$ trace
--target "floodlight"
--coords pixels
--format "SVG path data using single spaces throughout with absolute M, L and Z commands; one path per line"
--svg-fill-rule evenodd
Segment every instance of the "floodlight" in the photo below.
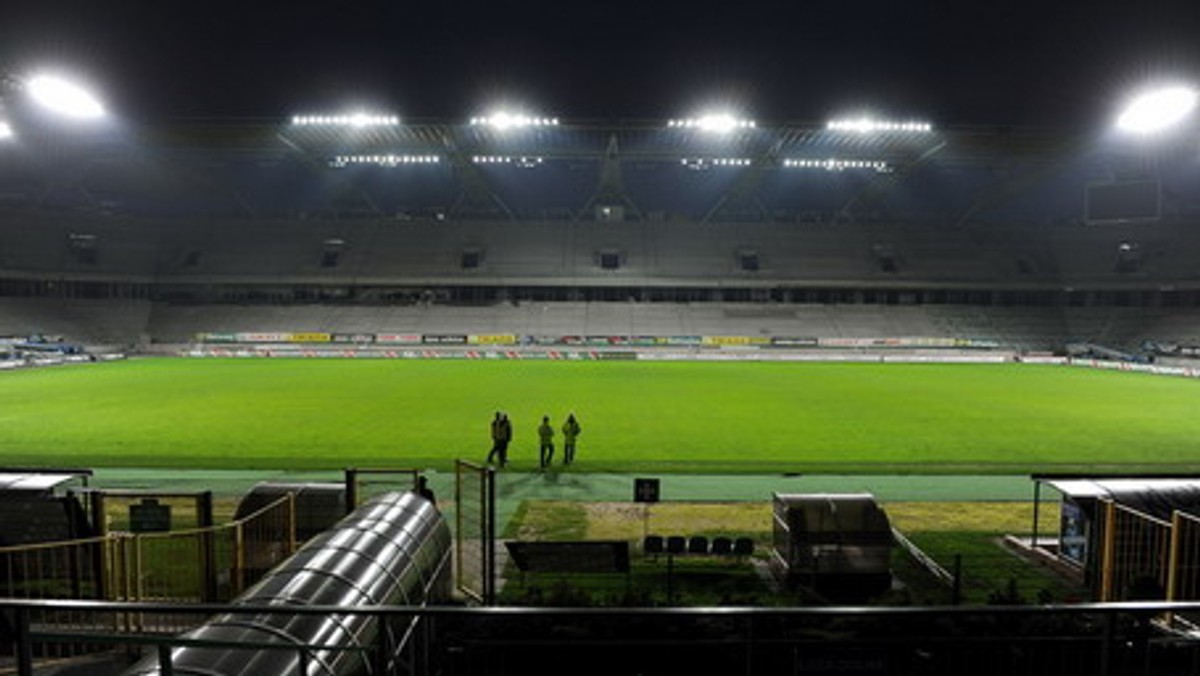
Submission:
M 399 126 L 400 118 L 394 115 L 385 115 L 362 112 L 353 113 L 336 115 L 296 115 L 291 118 L 292 125 L 297 126 L 353 127 L 358 128 L 381 126 Z
M 512 156 L 490 155 L 479 155 L 471 157 L 474 164 L 499 164 L 512 165 L 521 168 L 530 169 L 538 167 L 544 163 L 544 157 L 538 156 Z
M 12 127 L 8 123 L 4 121 L 0 121 L 0 141 L 1 141 L 13 138 L 15 134 L 14 133 Z
M 59 114 L 81 119 L 96 119 L 104 116 L 103 106 L 90 92 L 75 84 L 54 76 L 40 75 L 29 79 L 25 84 L 25 88 L 33 99 L 43 106 Z
M 731 157 L 715 157 L 709 158 L 700 157 L 696 158 L 684 158 L 680 160 L 681 165 L 692 170 L 706 170 L 712 167 L 746 167 L 751 165 L 753 161 L 749 158 Z
M 668 121 L 668 128 L 697 129 L 701 131 L 719 134 L 728 133 L 736 129 L 745 129 L 754 128 L 757 124 L 752 120 L 739 118 L 727 113 L 705 115 L 697 118 L 675 119 Z
M 1141 93 L 1134 97 L 1117 120 L 1118 128 L 1127 132 L 1143 134 L 1153 133 L 1169 127 L 1181 121 L 1196 107 L 1198 95 L 1195 89 L 1183 86 L 1172 86 Z
M 927 122 L 914 120 L 900 121 L 878 120 L 864 116 L 856 118 L 843 118 L 831 120 L 827 124 L 827 129 L 834 131 L 841 131 L 861 133 L 888 132 L 911 133 L 927 133 L 932 132 L 932 124 Z
M 514 128 L 541 127 L 559 126 L 558 118 L 535 116 L 501 110 L 486 116 L 473 117 L 470 121 L 471 126 L 489 126 L 498 130 L 502 131 Z
M 888 173 L 893 169 L 886 161 L 880 160 L 846 159 L 831 157 L 832 158 L 818 159 L 801 158 L 795 159 L 785 159 L 782 164 L 783 168 L 806 169 L 820 169 L 831 172 L 840 172 L 848 170 L 870 170 L 880 173 Z
M 370 165 L 386 167 L 396 167 L 404 165 L 438 164 L 441 158 L 436 155 L 386 154 L 374 154 L 370 155 L 342 155 L 336 156 L 330 160 L 329 165 L 334 168 L 343 168 L 353 165 Z

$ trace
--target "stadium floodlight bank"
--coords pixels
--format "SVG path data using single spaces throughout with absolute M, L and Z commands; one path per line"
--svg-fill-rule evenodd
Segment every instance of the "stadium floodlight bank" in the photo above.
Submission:
M 933 124 L 922 121 L 900 121 L 878 120 L 868 117 L 834 119 L 828 122 L 826 128 L 831 131 L 838 131 L 864 133 L 885 132 L 920 133 L 931 133 L 933 129 Z
M 1123 131 L 1138 134 L 1148 134 L 1164 130 L 1180 122 L 1190 114 L 1196 107 L 1200 95 L 1194 88 L 1183 86 L 1171 86 L 1140 93 L 1131 100 L 1118 119 L 1117 126 Z
M 756 121 L 748 119 L 739 118 L 729 114 L 713 114 L 695 118 L 673 119 L 668 121 L 668 128 L 677 129 L 695 129 L 706 132 L 725 133 L 738 129 L 752 129 L 756 127 Z
M 388 167 L 394 167 L 404 165 L 438 164 L 442 159 L 436 155 L 415 155 L 375 154 L 373 155 L 343 155 L 335 156 L 329 163 L 331 167 L 342 168 L 353 165 L 370 165 Z
M 892 169 L 891 165 L 885 161 L 879 160 L 859 160 L 834 158 L 818 159 L 810 159 L 798 158 L 783 160 L 782 167 L 790 169 L 822 169 L 827 171 L 838 172 L 847 170 L 866 169 L 872 170 L 878 173 L 889 173 Z
M 104 107 L 96 97 L 84 87 L 62 78 L 50 75 L 38 75 L 29 79 L 25 84 L 25 89 L 34 100 L 44 107 L 65 116 L 81 119 L 97 119 L 105 116 Z
M 473 117 L 470 121 L 471 126 L 486 126 L 501 130 L 513 128 L 546 127 L 555 127 L 559 125 L 559 119 L 555 117 L 536 116 L 519 113 L 512 113 L 505 111 L 499 111 L 489 115 Z
M 295 126 L 340 127 L 359 127 L 396 126 L 400 125 L 400 117 L 393 115 L 387 115 L 364 113 L 352 113 L 339 115 L 296 115 L 291 118 L 291 124 Z

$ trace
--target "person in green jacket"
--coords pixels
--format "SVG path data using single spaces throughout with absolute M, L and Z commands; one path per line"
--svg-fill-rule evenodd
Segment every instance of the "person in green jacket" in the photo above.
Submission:
M 538 433 L 540 441 L 539 453 L 540 455 L 540 465 L 543 469 L 550 465 L 554 451 L 553 439 L 554 435 L 554 429 L 550 424 L 548 416 L 544 416 L 541 424 L 538 428 Z
M 570 413 L 562 428 L 563 437 L 564 457 L 563 461 L 564 465 L 569 465 L 573 463 L 575 455 L 576 445 L 576 440 L 581 432 L 581 427 L 573 413 Z

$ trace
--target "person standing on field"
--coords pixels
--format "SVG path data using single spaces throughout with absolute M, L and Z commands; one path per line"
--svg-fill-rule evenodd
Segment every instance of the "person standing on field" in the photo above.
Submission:
M 554 429 L 550 424 L 548 416 L 544 416 L 541 424 L 538 428 L 538 433 L 540 442 L 539 451 L 541 468 L 545 468 L 551 464 L 554 451 L 553 439 L 554 435 Z
M 487 463 L 491 465 L 494 461 L 498 460 L 501 467 L 505 466 L 507 458 L 505 438 L 504 417 L 502 413 L 497 411 L 494 418 L 491 423 L 490 429 L 492 442 L 492 447 L 487 457 Z
M 513 436 L 512 425 L 507 413 L 503 413 L 501 420 L 501 436 L 502 440 L 501 447 L 501 467 L 505 467 L 508 462 L 508 450 Z
M 578 422 L 573 413 L 570 413 L 562 428 L 564 453 L 563 465 L 569 465 L 573 463 L 576 449 L 576 440 L 581 431 L 581 427 Z

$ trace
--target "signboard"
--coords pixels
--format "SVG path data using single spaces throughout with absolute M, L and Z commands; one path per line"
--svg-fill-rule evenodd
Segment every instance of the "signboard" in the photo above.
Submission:
M 161 505 L 156 499 L 146 498 L 139 504 L 130 505 L 129 510 L 130 528 L 132 532 L 162 532 L 170 530 L 171 520 L 171 509 L 169 505 Z
M 467 334 L 423 334 L 422 341 L 425 344 L 450 345 L 463 345 L 467 344 Z
M 1087 516 L 1077 504 L 1069 500 L 1064 500 L 1061 505 L 1060 526 L 1060 553 L 1063 557 L 1081 565 L 1086 565 L 1087 549 L 1088 543 L 1087 539 L 1089 526 Z
M 660 498 L 660 480 L 657 478 L 634 478 L 634 496 L 633 501 L 643 503 L 657 503 Z

